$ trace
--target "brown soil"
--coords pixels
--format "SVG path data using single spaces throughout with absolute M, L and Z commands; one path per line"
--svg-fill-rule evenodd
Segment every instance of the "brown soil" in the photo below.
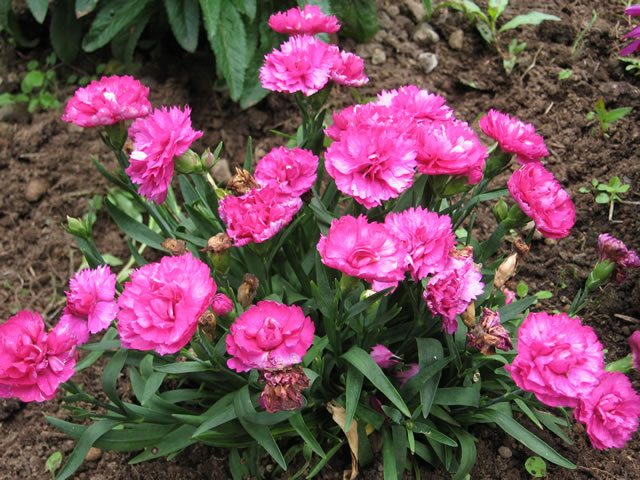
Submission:
M 431 45 L 417 45 L 411 37 L 417 23 L 406 6 L 417 1 L 379 1 L 381 30 L 371 44 L 358 46 L 347 40 L 342 46 L 365 57 L 370 83 L 359 92 L 363 97 L 411 83 L 445 96 L 459 118 L 471 122 L 492 107 L 534 124 L 552 153 L 544 162 L 573 197 L 578 217 L 571 236 L 558 242 L 536 241 L 516 281 L 525 280 L 531 291 L 552 290 L 556 296 L 535 307 L 549 311 L 566 307 L 585 279 L 596 258 L 595 242 L 599 233 L 608 232 L 640 251 L 640 210 L 637 204 L 618 204 L 610 222 L 606 206 L 595 204 L 593 195 L 577 192 L 596 178 L 602 182 L 616 175 L 632 186 L 622 199 L 640 201 L 640 167 L 638 151 L 640 108 L 639 82 L 618 59 L 622 37 L 629 29 L 620 0 L 542 0 L 535 9 L 559 16 L 562 20 L 505 33 L 501 43 L 504 49 L 515 35 L 528 45 L 512 75 L 505 75 L 499 57 L 458 11 L 439 11 L 431 21 L 441 40 Z M 111 157 L 94 134 L 60 121 L 60 112 L 30 114 L 4 110 L 0 124 L 0 289 L 0 319 L 5 319 L 21 309 L 38 310 L 49 324 L 55 324 L 64 305 L 64 293 L 69 277 L 80 264 L 80 254 L 71 237 L 61 228 L 67 216 L 82 217 L 93 194 L 105 194 L 108 187 L 90 164 L 91 154 L 110 165 Z M 206 133 L 194 148 L 199 151 L 224 140 L 224 155 L 232 165 L 242 162 L 247 136 L 251 134 L 258 157 L 278 142 L 269 129 L 291 131 L 297 120 L 295 106 L 286 95 L 274 95 L 246 112 L 231 104 L 226 94 L 210 89 L 210 68 L 204 68 L 202 57 L 185 57 L 181 53 L 154 65 L 146 64 L 138 75 L 150 87 L 153 106 L 189 103 L 193 110 L 193 125 Z M 25 404 L 12 400 L 0 400 L 0 447 L 1 479 L 45 479 L 44 461 L 58 449 L 67 457 L 75 443 L 46 423 L 43 414 L 69 419 L 68 411 L 61 409 L 60 397 L 43 404 Z M 82 466 L 75 479 L 229 479 L 225 451 L 196 445 L 168 463 L 164 459 L 129 467 L 127 454 L 108 452 Z M 635 271 L 622 286 L 606 285 L 580 317 L 596 330 L 611 360 L 628 354 L 627 338 L 640 324 L 640 275 Z M 571 447 L 539 430 L 542 438 L 580 467 L 572 472 L 549 466 L 551 479 L 640 479 L 640 435 L 636 434 L 624 449 L 601 451 L 591 448 L 582 427 L 575 425 Z M 478 439 L 478 463 L 471 475 L 474 479 L 529 479 L 523 464 L 532 453 L 497 430 L 482 425 L 473 431 Z M 41 58 L 47 52 L 16 50 L 4 43 L 0 72 L 3 91 L 15 91 L 17 72 L 24 71 L 24 58 Z M 633 105 L 634 111 L 611 127 L 609 139 L 592 134 L 593 123 L 585 118 L 600 97 L 609 109 Z M 125 260 L 129 255 L 122 236 L 106 214 L 101 211 L 95 228 L 100 249 Z M 345 450 L 317 478 L 340 478 L 349 458 Z M 94 368 L 74 379 L 90 391 L 99 391 L 99 368 Z M 433 51 L 440 62 L 433 72 L 425 74 L 418 54 Z M 507 19 L 530 10 L 531 2 L 513 0 L 503 17 Z M 596 9 L 598 19 L 572 54 L 572 47 Z M 376 464 L 363 470 L 362 478 L 382 478 L 381 466 Z M 376 46 L 387 54 L 384 63 L 373 66 L 370 60 Z M 455 31 L 463 32 L 462 49 L 453 49 L 448 41 Z M 449 478 L 445 473 L 424 471 L 424 478 Z M 27 199 L 36 180 L 41 182 L 36 198 Z M 507 459 L 497 453 L 500 446 L 508 447 L 512 455 Z M 558 81 L 559 71 L 571 69 L 570 78 Z M 345 89 L 338 92 L 341 103 L 351 102 Z M 489 217 L 480 225 L 486 232 L 493 227 Z M 630 374 L 636 388 L 640 383 L 637 371 Z M 73 88 L 61 91 L 64 100 L 73 93 Z M 467 87 L 473 81 L 478 88 Z

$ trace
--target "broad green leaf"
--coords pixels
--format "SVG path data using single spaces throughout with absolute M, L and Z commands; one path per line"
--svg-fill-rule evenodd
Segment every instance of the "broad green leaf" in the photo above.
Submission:
M 92 12 L 95 8 L 99 0 L 75 0 L 75 15 L 78 19 Z
M 23 78 L 21 82 L 21 88 L 22 92 L 27 93 L 31 93 L 34 89 L 42 86 L 45 78 L 43 73 L 38 70 L 34 70 L 27 73 Z
M 27 0 L 26 2 L 28 7 L 36 21 L 41 24 L 44 22 L 49 6 L 49 0 Z
M 384 480 L 395 480 L 399 478 L 396 462 L 395 452 L 393 439 L 389 428 L 384 428 L 382 432 L 383 434 L 382 456 L 383 460 L 383 476 Z
M 315 453 L 324 458 L 326 455 L 324 451 L 318 442 L 313 434 L 309 429 L 304 420 L 302 415 L 299 411 L 292 415 L 288 420 L 291 425 L 305 442 Z
M 157 250 L 166 251 L 161 245 L 164 241 L 164 238 L 143 224 L 138 222 L 123 211 L 114 203 L 107 198 L 104 203 L 107 211 L 121 230 L 128 234 L 133 239 L 149 246 Z
M 133 64 L 133 55 L 139 39 L 144 31 L 153 13 L 155 13 L 157 8 L 154 3 L 148 3 L 145 7 L 127 27 L 122 29 L 111 41 L 111 48 L 114 56 L 118 59 L 126 64 Z
M 608 204 L 610 199 L 609 194 L 602 192 L 597 195 L 595 199 L 595 202 L 599 204 Z
M 175 37 L 179 44 L 187 51 L 193 53 L 197 49 L 200 20 L 200 10 L 198 0 L 164 0 L 164 3 L 170 26 Z
M 444 355 L 442 345 L 438 340 L 430 338 L 417 338 L 419 365 L 421 371 L 432 370 L 434 363 L 443 359 Z M 441 370 L 439 370 L 419 387 L 420 401 L 422 405 L 422 414 L 424 418 L 428 417 L 433 403 L 441 375 Z
M 218 28 L 221 11 L 221 8 L 223 0 L 200 0 L 200 5 L 202 12 L 203 21 L 209 42 L 211 43 L 211 39 L 217 35 Z
M 477 456 L 477 451 L 475 443 L 475 437 L 465 430 L 457 428 L 451 428 L 457 438 L 460 445 L 460 453 L 459 466 L 452 480 L 464 480 L 475 464 Z
M 257 10 L 257 0 L 231 0 L 237 10 L 241 13 L 247 16 L 250 21 L 252 21 L 255 19 Z
M 519 26 L 526 25 L 537 25 L 544 21 L 562 21 L 559 17 L 552 15 L 534 11 L 522 15 L 518 15 L 506 23 L 499 29 L 499 34 L 507 30 L 518 28 Z
M 547 478 L 547 468 L 546 464 L 543 459 L 537 456 L 533 456 L 528 458 L 525 462 L 525 468 L 530 475 L 537 478 Z
M 359 371 L 406 416 L 410 417 L 411 415 L 404 401 L 401 396 L 381 369 L 367 352 L 356 346 L 354 346 L 341 356 Z
M 340 33 L 353 38 L 359 42 L 365 42 L 371 39 L 379 29 L 375 0 L 342 0 L 337 2 L 332 2 L 332 6 L 342 25 Z
M 92 52 L 100 48 L 105 45 L 111 40 L 124 28 L 133 22 L 143 10 L 150 0 L 140 0 L 133 2 L 126 0 L 112 0 L 102 6 L 94 19 L 89 31 L 82 40 L 82 49 L 87 52 Z
M 61 466 L 62 462 L 62 454 L 59 450 L 50 455 L 47 459 L 45 463 L 45 469 L 55 475 L 56 470 Z
M 628 114 L 632 111 L 632 107 L 622 107 L 620 108 L 614 109 L 607 112 L 605 116 L 605 121 L 608 123 L 613 123 L 619 120 Z M 619 178 L 618 181 L 619 184 Z
M 82 23 L 76 19 L 72 5 L 75 0 L 57 0 L 52 6 L 53 10 L 49 32 L 52 45 L 59 58 L 65 63 L 70 63 L 75 59 L 79 50 L 82 33 Z

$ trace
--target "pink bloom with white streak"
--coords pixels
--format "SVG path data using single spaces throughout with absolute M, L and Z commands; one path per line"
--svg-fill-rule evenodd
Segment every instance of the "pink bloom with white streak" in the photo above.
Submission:
M 89 341 L 89 333 L 95 334 L 108 328 L 116 317 L 119 310 L 115 296 L 116 275 L 111 273 L 110 267 L 104 265 L 94 269 L 86 269 L 75 274 L 69 283 L 70 291 L 66 292 L 67 302 L 58 325 L 63 329 L 67 329 L 70 333 L 76 337 L 79 346 Z
M 396 197 L 412 186 L 416 163 L 415 158 L 416 154 L 414 142 L 403 136 L 401 132 L 394 128 L 378 126 L 372 127 L 363 127 L 355 126 L 349 128 L 342 133 L 340 140 L 332 143 L 325 153 L 325 165 L 327 172 L 335 181 L 338 190 L 353 197 L 357 202 L 369 208 L 381 205 L 383 201 Z
M 274 31 L 281 33 L 293 35 L 302 34 L 314 35 L 318 33 L 335 33 L 341 28 L 335 16 L 328 16 L 323 13 L 319 6 L 306 4 L 303 10 L 298 7 L 290 9 L 285 12 L 279 12 L 270 16 L 268 24 Z
M 132 182 L 140 185 L 139 193 L 148 199 L 161 204 L 165 201 L 168 189 L 174 170 L 174 158 L 184 154 L 193 142 L 202 136 L 203 132 L 193 130 L 191 126 L 190 109 L 187 105 L 183 111 L 178 107 L 172 107 L 168 110 L 163 105 L 162 109 L 155 109 L 151 115 L 134 121 L 129 130 L 129 134 L 134 144 L 134 150 L 130 155 L 130 165 L 125 171 L 130 177 Z
M 392 353 L 388 348 L 381 344 L 377 344 L 371 348 L 370 354 L 376 364 L 382 368 L 389 368 L 397 364 L 399 357 Z
M 265 62 L 260 71 L 260 79 L 263 88 L 274 91 L 290 93 L 301 92 L 306 96 L 312 95 L 324 87 L 329 80 L 339 55 L 339 48 L 331 46 L 309 35 L 301 35 L 292 37 L 280 46 L 280 50 L 274 49 L 272 53 L 265 56 Z
M 341 139 L 344 132 L 351 127 L 360 127 L 364 128 L 377 127 L 384 127 L 403 134 L 408 138 L 414 130 L 414 124 L 413 117 L 400 110 L 390 106 L 383 105 L 377 103 L 358 104 L 333 113 L 333 124 L 325 130 L 325 134 L 330 138 L 337 141 Z
M 256 181 L 262 186 L 275 185 L 283 192 L 293 197 L 300 196 L 310 189 L 317 177 L 317 170 L 319 162 L 318 157 L 308 150 L 299 148 L 289 149 L 282 146 L 273 149 L 258 162 L 254 174 Z
M 0 398 L 17 398 L 24 402 L 42 402 L 53 398 L 60 384 L 66 381 L 74 374 L 77 356 L 76 349 L 76 338 L 57 326 L 47 334 L 42 318 L 38 313 L 27 311 L 20 311 L 0 326 Z
M 115 76 L 103 77 L 99 81 L 95 80 L 85 87 L 77 89 L 72 99 L 68 103 L 62 116 L 62 121 L 71 122 L 82 127 L 108 126 L 127 120 L 143 117 L 149 114 L 152 108 L 148 98 L 149 88 L 142 86 L 139 81 L 130 76 Z
M 449 254 L 455 243 L 455 237 L 452 231 L 451 218 L 445 214 L 441 216 L 434 212 L 430 212 L 420 206 L 397 213 L 389 213 L 385 219 L 385 224 L 391 231 L 405 246 L 411 259 L 409 266 L 409 270 L 414 281 L 418 281 L 423 278 L 444 268 L 447 263 Z
M 622 448 L 638 428 L 640 412 L 640 397 L 635 391 L 628 377 L 619 371 L 612 372 L 604 371 L 599 379 L 599 383 L 589 394 L 580 397 L 578 405 L 574 411 L 575 418 L 586 426 L 587 433 L 593 446 L 598 449 L 617 448 Z
M 446 101 L 442 96 L 432 93 L 425 89 L 420 89 L 414 85 L 408 85 L 389 91 L 382 91 L 378 96 L 378 104 L 391 107 L 396 110 L 410 116 L 413 120 L 416 126 L 425 123 L 429 124 L 433 122 L 447 122 L 454 119 L 454 114 L 450 107 L 446 105 Z
M 490 109 L 487 115 L 483 117 L 479 120 L 479 126 L 486 135 L 496 140 L 503 151 L 517 155 L 517 160 L 522 164 L 539 161 L 541 157 L 547 156 L 549 153 L 547 149 L 542 136 L 535 133 L 535 128 L 532 124 L 528 124 L 501 112 Z
M 331 73 L 331 80 L 342 85 L 354 87 L 359 87 L 369 82 L 369 78 L 364 73 L 364 64 L 363 59 L 353 53 L 344 51 L 340 51 L 338 56 L 336 58 L 336 63 Z
M 634 368 L 640 371 L 640 330 L 637 330 L 630 336 L 629 341 L 633 363 Z

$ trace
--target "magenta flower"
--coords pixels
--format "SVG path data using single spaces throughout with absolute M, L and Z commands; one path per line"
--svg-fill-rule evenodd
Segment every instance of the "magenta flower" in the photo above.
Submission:
M 347 215 L 338 219 L 334 219 L 326 236 L 321 235 L 317 247 L 323 263 L 348 275 L 360 278 L 373 283 L 373 290 L 380 291 L 387 287 L 378 284 L 378 282 L 394 284 L 404 279 L 408 259 L 408 255 L 399 240 L 394 237 L 384 225 L 376 222 L 368 223 L 367 218 L 362 215 L 357 218 Z
M 376 103 L 367 103 L 348 107 L 338 112 L 333 112 L 333 124 L 324 130 L 326 135 L 333 140 L 339 141 L 342 137 L 343 133 L 350 127 L 359 127 L 364 129 L 366 127 L 385 127 L 398 132 L 407 133 L 406 137 L 410 138 L 414 129 L 413 117 L 398 109 Z
M 621 241 L 606 233 L 599 235 L 597 244 L 599 253 L 599 262 L 607 260 L 615 264 L 612 276 L 618 284 L 622 283 L 626 278 L 627 274 L 626 270 L 630 268 L 636 268 L 640 267 L 640 258 L 636 251 L 628 249 L 626 245 Z
M 500 289 L 505 296 L 505 305 L 511 304 L 515 299 L 516 297 L 516 292 L 508 288 L 503 285 Z
M 271 301 L 260 301 L 244 312 L 231 326 L 230 331 L 226 338 L 226 345 L 227 353 L 232 356 L 227 362 L 228 367 L 238 372 L 245 372 L 254 368 L 260 370 L 281 370 L 299 363 L 313 342 L 315 327 L 309 316 L 305 316 L 301 308 L 295 305 L 289 306 Z
M 604 371 L 600 377 L 600 383 L 586 395 L 580 397 L 579 403 L 574 411 L 575 418 L 586 426 L 587 433 L 593 446 L 598 449 L 615 448 L 622 448 L 638 428 L 638 418 L 640 414 L 640 396 L 635 392 L 629 379 L 621 372 L 612 372 Z
M 381 205 L 383 201 L 396 197 L 412 186 L 416 163 L 415 158 L 416 154 L 414 142 L 405 137 L 397 129 L 379 126 L 375 127 L 363 127 L 355 126 L 349 128 L 342 133 L 340 140 L 331 144 L 325 154 L 325 165 L 327 172 L 335 181 L 338 190 L 353 197 L 357 202 L 369 208 Z
M 634 38 L 633 42 L 622 49 L 620 53 L 621 56 L 625 56 L 637 50 L 640 46 L 640 25 L 638 25 L 623 37 L 623 39 Z M 640 5 L 633 5 L 625 8 L 625 14 L 632 16 L 640 16 Z
M 329 80 L 339 55 L 339 49 L 308 35 L 293 36 L 280 46 L 281 50 L 274 49 L 272 53 L 265 56 L 265 63 L 260 70 L 260 78 L 263 88 L 274 91 L 290 93 L 301 92 L 308 97 L 324 87 Z
M 359 87 L 369 82 L 368 78 L 364 73 L 364 62 L 360 57 L 350 52 L 340 51 L 338 56 L 336 58 L 336 63 L 330 77 L 333 81 L 339 84 L 354 87 Z
M 100 81 L 95 80 L 85 87 L 77 89 L 72 99 L 68 103 L 62 116 L 62 121 L 71 122 L 82 127 L 106 126 L 127 120 L 147 116 L 151 111 L 152 107 L 148 100 L 149 88 L 142 86 L 139 81 L 130 76 L 115 76 L 108 77 L 102 77 Z
M 95 269 L 86 269 L 75 274 L 69 283 L 70 292 L 66 292 L 67 302 L 58 325 L 60 329 L 68 329 L 69 333 L 76 337 L 78 346 L 88 342 L 89 333 L 95 334 L 108 328 L 117 315 L 119 309 L 115 298 L 116 275 L 111 273 L 109 266 L 101 266 Z
M 129 129 L 129 136 L 133 139 L 135 149 L 130 156 L 130 165 L 126 170 L 132 182 L 140 185 L 139 193 L 149 199 L 158 203 L 163 203 L 166 198 L 167 192 L 174 170 L 174 157 L 178 157 L 184 153 L 194 141 L 201 137 L 203 132 L 193 130 L 191 126 L 190 109 L 187 105 L 183 111 L 176 107 L 157 109 L 148 117 L 135 120 Z
M 633 366 L 635 369 L 640 371 L 640 330 L 637 330 L 630 336 L 629 341 L 633 362 Z
M 58 327 L 46 334 L 44 322 L 38 313 L 27 311 L 20 311 L 0 326 L 0 398 L 8 398 L 15 397 L 24 402 L 51 400 L 54 396 L 60 384 L 68 380 L 75 373 L 76 357 L 76 338 Z
M 416 363 L 410 363 L 405 366 L 410 368 L 396 372 L 396 376 L 400 379 L 400 388 L 403 388 L 406 383 L 414 376 L 419 373 L 419 365 Z
M 509 351 L 513 349 L 513 345 L 508 331 L 502 326 L 499 313 L 485 307 L 481 319 L 470 332 L 467 332 L 468 346 L 476 347 L 485 355 L 490 355 L 495 354 L 495 348 L 505 351 Z
M 458 121 L 450 121 L 446 122 L 435 122 L 419 126 L 416 133 L 417 141 L 417 168 L 419 172 L 428 175 L 459 175 L 468 177 L 468 183 L 478 183 L 481 179 L 485 161 L 488 156 L 487 149 L 479 140 L 476 134 L 466 123 Z
M 182 256 L 164 257 L 158 262 L 145 265 L 133 271 L 130 275 L 131 280 L 125 284 L 124 291 L 119 295 L 118 303 L 121 309 L 118 315 L 118 331 L 123 347 L 138 350 L 154 350 L 161 355 L 176 353 L 188 343 L 196 330 L 199 319 L 209 307 L 216 292 L 216 284 L 207 265 L 188 252 Z
M 335 33 L 341 28 L 335 16 L 326 16 L 317 5 L 305 5 L 302 11 L 297 7 L 290 9 L 285 12 L 279 12 L 270 16 L 268 24 L 274 31 L 281 33 L 293 35 L 302 34 L 314 35 L 318 33 Z
M 491 109 L 486 116 L 482 117 L 479 121 L 479 126 L 486 135 L 497 141 L 501 149 L 506 152 L 516 154 L 518 161 L 522 164 L 539 161 L 541 157 L 547 156 L 549 153 L 547 149 L 542 136 L 535 133 L 535 128 L 532 124 L 528 124 L 501 112 Z
M 449 254 L 455 243 L 455 237 L 452 231 L 451 217 L 444 215 L 440 216 L 436 213 L 418 207 L 406 210 L 400 213 L 389 213 L 385 219 L 385 225 L 390 229 L 394 236 L 402 242 L 410 257 L 409 270 L 414 281 L 418 281 L 428 275 L 443 269 L 447 262 Z
M 513 173 L 507 184 L 509 192 L 524 213 L 534 220 L 536 227 L 545 237 L 554 239 L 566 237 L 575 223 L 575 210 L 574 205 L 569 195 L 546 169 L 539 162 L 533 162 L 525 165 Z
M 276 186 L 267 186 L 259 189 L 253 189 L 246 194 L 239 197 L 228 196 L 221 200 L 219 206 L 220 217 L 228 225 L 227 233 L 234 241 L 235 246 L 243 246 L 251 242 L 260 243 L 265 241 L 277 234 L 283 227 L 287 225 L 302 206 L 302 200 L 298 197 L 293 197 L 281 192 Z
M 473 263 L 473 257 L 454 250 L 450 255 L 444 268 L 427 281 L 427 286 L 423 294 L 423 298 L 432 313 L 443 317 L 443 329 L 449 334 L 454 334 L 458 327 L 456 316 L 464 312 L 472 301 L 485 291 L 482 281 L 482 276 L 477 265 Z
M 213 295 L 212 304 L 211 306 L 214 314 L 217 315 L 223 316 L 232 311 L 233 309 L 233 303 L 231 299 L 227 295 L 220 293 Z
M 266 382 L 264 389 L 258 400 L 260 406 L 268 412 L 273 413 L 283 410 L 295 410 L 303 407 L 303 403 L 302 390 L 310 386 L 310 381 L 300 366 L 295 367 L 289 367 L 283 370 L 271 371 L 262 371 L 261 376 Z
M 311 151 L 299 148 L 289 149 L 283 146 L 273 149 L 258 162 L 254 174 L 256 180 L 261 186 L 276 185 L 282 192 L 294 197 L 300 196 L 310 189 L 317 177 L 317 171 L 319 160 Z
M 397 364 L 399 357 L 392 353 L 388 348 L 381 344 L 377 344 L 371 348 L 370 354 L 376 364 L 382 368 L 389 368 Z
M 432 93 L 425 89 L 420 89 L 414 85 L 408 85 L 389 91 L 382 91 L 378 96 L 377 104 L 390 107 L 395 110 L 411 117 L 416 126 L 424 123 L 429 124 L 433 122 L 447 122 L 454 119 L 453 112 L 450 107 L 446 105 L 446 101 L 442 96 Z
M 568 317 L 565 313 L 553 315 L 545 313 L 530 313 L 518 330 L 518 353 L 511 365 L 504 368 L 510 373 L 515 383 L 524 390 L 533 392 L 540 401 L 550 406 L 577 407 L 580 399 L 586 397 L 597 386 L 604 369 L 602 347 L 593 328 L 582 324 L 579 318 Z

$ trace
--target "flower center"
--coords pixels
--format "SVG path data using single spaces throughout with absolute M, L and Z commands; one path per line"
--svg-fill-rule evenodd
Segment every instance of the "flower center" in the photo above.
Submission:
M 374 250 L 366 246 L 361 246 L 355 248 L 349 255 L 347 258 L 348 263 L 355 268 L 359 268 L 379 261 L 380 257 Z
M 267 317 L 264 322 L 262 328 L 257 332 L 256 341 L 259 347 L 265 350 L 271 350 L 278 346 L 282 343 L 283 339 L 279 322 L 275 318 Z

